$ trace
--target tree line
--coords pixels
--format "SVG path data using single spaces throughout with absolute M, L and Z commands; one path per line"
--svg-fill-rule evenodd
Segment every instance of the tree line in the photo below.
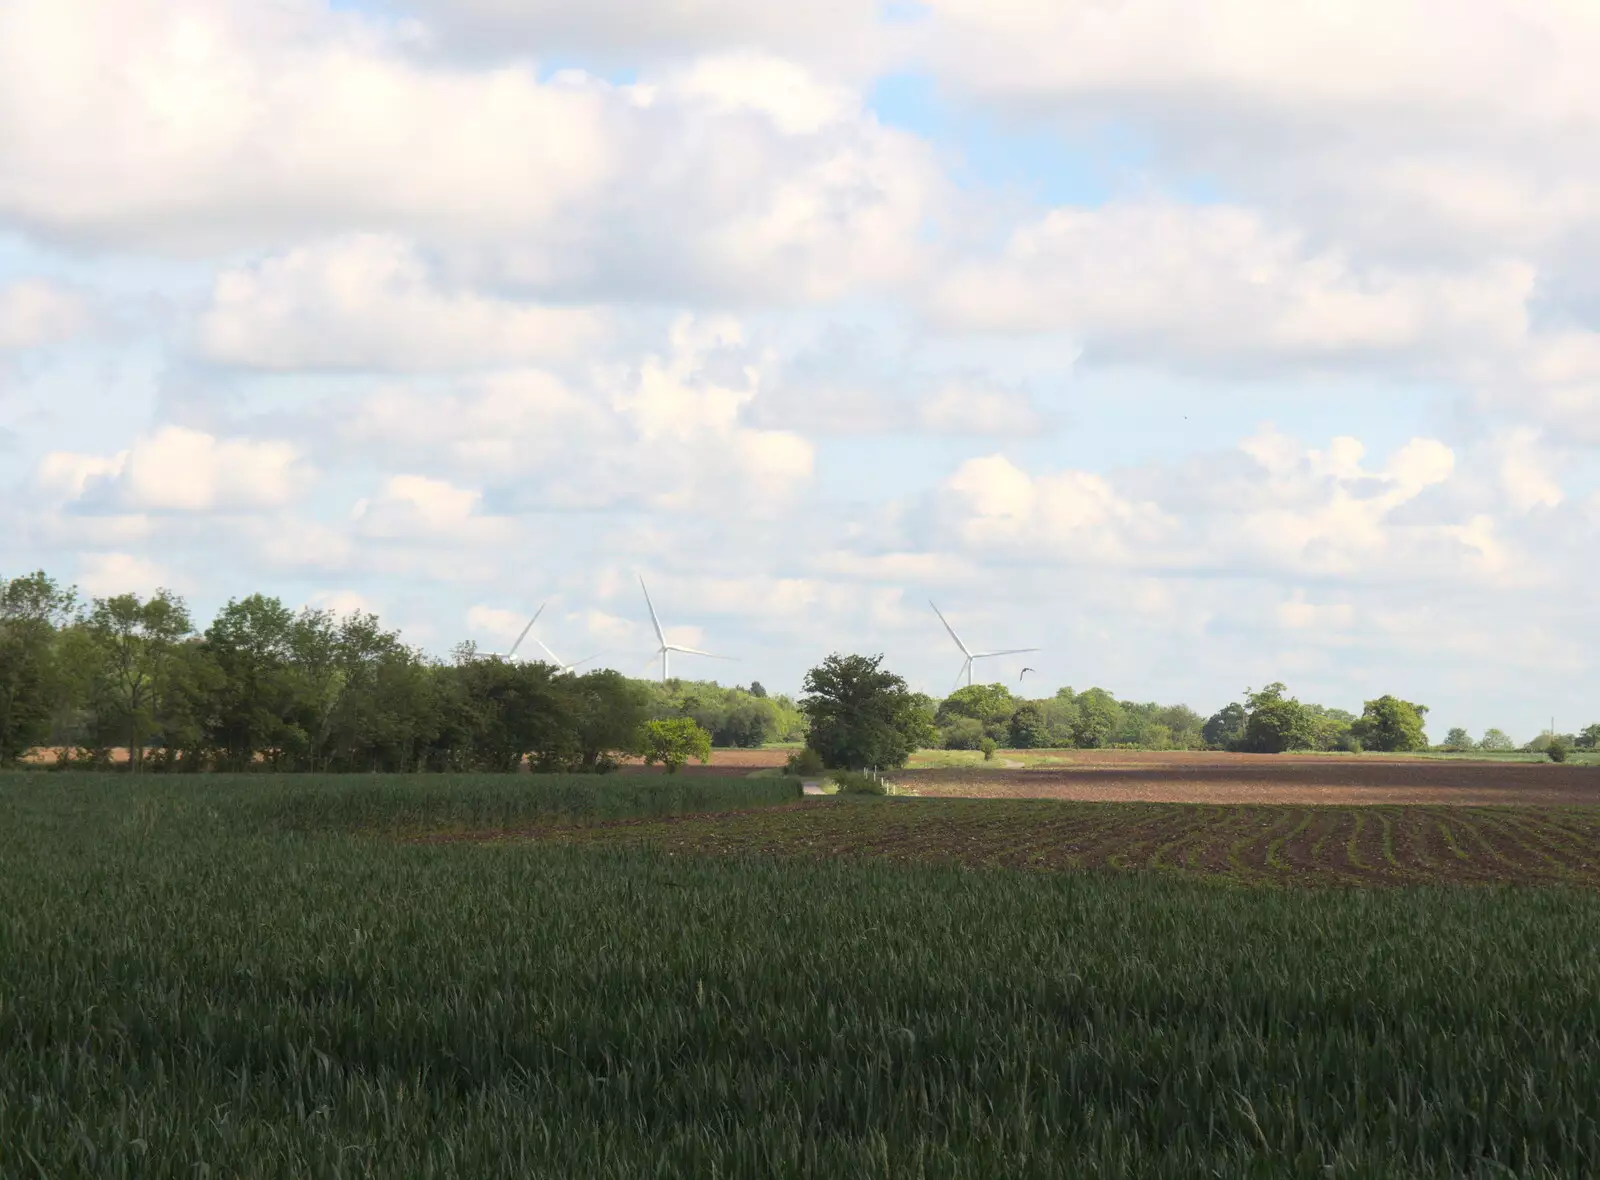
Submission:
M 713 745 L 750 747 L 803 740 L 830 768 L 899 767 L 915 749 L 1077 748 L 1212 749 L 1270 754 L 1291 751 L 1407 751 L 1428 748 L 1425 706 L 1387 695 L 1366 702 L 1360 715 L 1297 700 L 1282 683 L 1269 684 L 1206 718 L 1187 706 L 1121 700 L 1099 687 L 1028 700 L 997 684 L 968 685 L 939 700 L 914 692 L 877 657 L 833 655 L 807 674 L 802 700 L 769 694 L 759 683 L 732 688 L 706 682 L 637 680 L 608 669 L 577 675 L 540 662 L 512 663 L 462 643 L 443 661 L 405 644 L 372 614 L 293 609 L 260 593 L 228 602 L 202 631 L 182 598 L 168 591 L 82 600 L 76 590 L 38 572 L 0 582 L 0 765 L 14 764 L 36 747 L 53 747 L 61 764 L 104 768 L 122 748 L 132 771 L 267 768 L 286 771 L 607 770 L 631 754 L 677 766 Z M 1573 735 L 1544 735 L 1526 747 L 1564 756 L 1565 749 L 1600 749 L 1600 724 Z M 1513 749 L 1506 734 L 1491 728 L 1479 742 L 1453 728 L 1444 749 Z
M 114 749 L 125 749 L 131 770 L 272 769 L 322 771 L 510 770 L 525 764 L 541 771 L 605 770 L 632 753 L 674 762 L 698 740 L 681 727 L 650 724 L 685 719 L 717 745 L 752 746 L 804 737 L 805 719 L 792 699 L 770 695 L 758 683 L 742 689 L 679 681 L 661 685 L 605 670 L 576 675 L 542 662 L 508 662 L 463 643 L 442 661 L 406 644 L 372 614 L 291 609 L 275 598 L 257 594 L 231 601 L 201 630 L 181 597 L 166 591 L 82 600 L 75 590 L 40 572 L 0 582 L 0 764 L 14 764 L 38 747 L 54 747 L 63 765 L 109 767 Z

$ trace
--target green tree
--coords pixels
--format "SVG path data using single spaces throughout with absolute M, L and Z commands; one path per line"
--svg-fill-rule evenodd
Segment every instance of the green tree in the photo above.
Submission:
M 55 643 L 59 629 L 64 626 L 77 608 L 76 590 L 61 587 L 42 570 L 31 574 L 0 582 L 0 765 L 10 765 L 47 738 L 63 682 Z
M 935 724 L 943 730 L 955 718 L 969 718 L 979 722 L 986 736 L 998 740 L 1007 736 L 1010 720 L 1019 704 L 1003 684 L 975 684 L 963 687 L 950 694 L 939 706 L 935 716 Z
M 983 724 L 975 718 L 963 716 L 954 716 L 938 731 L 941 748 L 956 750 L 972 750 L 979 749 L 984 741 L 988 740 Z
M 669 774 L 675 774 L 692 756 L 703 763 L 709 762 L 712 748 L 710 734 L 690 717 L 653 720 L 645 722 L 638 733 L 638 745 L 647 765 L 662 763 Z
M 1201 731 L 1202 740 L 1213 749 L 1230 750 L 1242 748 L 1249 716 L 1246 706 L 1234 701 L 1206 721 Z
M 1594 750 L 1600 747 L 1600 724 L 1593 724 L 1583 729 L 1577 736 L 1574 743 L 1575 748 L 1583 750 Z
M 1043 709 L 1038 702 L 1028 701 L 1019 705 L 1010 719 L 1008 737 L 1010 747 L 1014 749 L 1044 748 L 1048 743 L 1048 728 Z
M 591 771 L 612 769 L 615 765 L 617 756 L 634 750 L 639 727 L 648 720 L 649 696 L 640 682 L 634 681 L 613 670 L 595 670 L 577 678 L 574 687 L 577 700 L 576 729 L 579 762 L 567 769 Z
M 275 767 L 282 765 L 286 751 L 303 751 L 309 744 L 309 736 L 296 720 L 303 704 L 290 661 L 294 643 L 295 615 L 277 599 L 255 594 L 240 600 L 230 600 L 206 630 L 206 641 L 222 676 L 211 718 L 211 742 L 226 769 L 248 770 L 259 754 Z
M 95 600 L 87 625 L 101 656 L 100 681 L 110 715 L 107 722 L 121 732 L 128 750 L 130 771 L 137 774 L 143 767 L 145 746 L 162 719 L 157 706 L 172 696 L 171 676 L 181 640 L 193 630 L 184 600 L 163 588 L 147 601 L 141 601 L 137 595 L 127 594 Z
M 1453 727 L 1447 733 L 1443 744 L 1445 749 L 1456 751 L 1469 751 L 1475 748 L 1476 744 L 1468 732 L 1462 727 Z
M 1428 711 L 1427 707 L 1402 700 L 1390 695 L 1365 702 L 1363 716 L 1351 726 L 1351 732 L 1368 749 L 1384 752 L 1400 752 L 1426 749 L 1428 745 L 1423 720 Z
M 903 678 L 881 668 L 882 656 L 840 655 L 835 653 L 806 674 L 800 707 L 809 720 L 807 744 L 821 755 L 829 768 L 902 767 L 913 750 L 932 743 L 936 735 L 922 700 L 909 691 Z
M 1247 719 L 1241 748 L 1247 752 L 1273 754 L 1309 747 L 1314 739 L 1315 729 L 1311 715 L 1297 699 L 1286 696 L 1286 685 L 1274 682 L 1260 691 L 1246 694 Z
M 1486 751 L 1503 752 L 1515 749 L 1515 743 L 1507 734 L 1495 727 L 1487 730 L 1478 744 L 1480 749 Z
M 1090 688 L 1076 698 L 1077 714 L 1072 733 L 1073 744 L 1079 748 L 1089 749 L 1106 747 L 1112 743 L 1123 717 L 1122 707 L 1108 691 L 1098 688 Z

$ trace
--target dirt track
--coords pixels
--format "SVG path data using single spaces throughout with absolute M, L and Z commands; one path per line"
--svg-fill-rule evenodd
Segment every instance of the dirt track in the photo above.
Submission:
M 1132 752 L 1086 752 L 1055 765 L 1016 770 L 971 768 L 908 770 L 894 775 L 895 783 L 920 795 L 977 798 L 1042 798 L 1087 801 L 1294 804 L 1600 805 L 1600 767 L 1508 762 L 1444 761 L 1380 757 L 1262 756 L 1215 753 L 1156 754 Z

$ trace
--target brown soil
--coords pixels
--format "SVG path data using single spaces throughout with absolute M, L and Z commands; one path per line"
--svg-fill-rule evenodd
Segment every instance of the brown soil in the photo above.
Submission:
M 1083 801 L 1296 804 L 1600 805 L 1600 767 L 1534 763 L 1304 755 L 1263 756 L 1211 753 L 1086 752 L 1051 765 L 1018 770 L 975 768 L 907 770 L 893 775 L 895 784 L 922 796 L 1074 800 Z
M 1561 884 L 1600 887 L 1600 810 L 1404 807 L 1106 805 L 1025 800 L 905 799 L 826 799 L 736 812 L 437 837 L 464 840 L 530 839 L 581 845 L 650 847 L 681 855 L 724 855 L 916 861 L 1037 871 L 1152 871 L 1257 885 L 1300 886 L 1387 886 L 1433 884 Z

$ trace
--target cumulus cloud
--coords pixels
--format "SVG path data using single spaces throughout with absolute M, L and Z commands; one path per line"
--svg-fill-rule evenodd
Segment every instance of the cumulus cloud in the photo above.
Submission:
M 224 363 L 274 370 L 350 369 L 363 371 L 491 368 L 574 354 L 595 344 L 603 323 L 594 310 L 519 305 L 467 291 L 443 291 L 410 244 L 382 235 L 356 235 L 303 247 L 219 275 L 200 327 L 205 354 Z
M 39 459 L 35 477 L 40 489 L 66 500 L 78 500 L 90 507 L 157 512 L 201 512 L 272 507 L 289 503 L 304 490 L 310 478 L 292 445 L 277 441 L 225 438 L 178 426 L 168 426 L 137 441 L 130 449 L 106 457 L 54 451 Z
M 1091 357 L 1158 363 L 1240 365 L 1261 358 L 1314 360 L 1343 365 L 1469 339 L 1479 349 L 1486 339 L 1512 343 L 1523 333 L 1534 274 L 1526 267 L 1507 263 L 1466 275 L 1360 269 L 1334 251 L 1311 252 L 1295 231 L 1272 227 L 1255 211 L 1224 205 L 1188 206 L 1170 202 L 1146 202 L 1091 209 L 1061 208 L 1014 232 L 1001 258 L 975 262 L 953 270 L 931 295 L 932 310 L 946 323 L 988 330 L 1066 332 L 1085 342 Z
M 938 174 L 931 156 L 915 138 L 882 126 L 842 89 L 814 80 L 799 67 L 738 52 L 669 69 L 658 79 L 620 87 L 572 70 L 543 80 L 525 60 L 481 69 L 417 52 L 388 24 L 300 0 L 270 5 L 243 0 L 157 0 L 134 11 L 111 0 L 24 0 L 0 12 L 0 213 L 41 235 L 184 252 L 283 248 L 320 235 L 381 234 L 426 240 L 461 272 L 548 292 L 632 291 L 638 295 L 801 300 L 832 297 L 862 283 L 897 281 L 918 264 L 918 236 Z M 223 347 L 242 345 L 219 324 Z
M 87 304 L 82 296 L 57 284 L 32 278 L 0 286 L 0 353 L 23 350 L 63 342 L 82 332 L 91 319 Z
M 360 533 L 366 537 L 398 539 L 430 538 L 442 542 L 458 541 L 483 543 L 505 535 L 505 522 L 478 514 L 482 493 L 474 489 L 459 487 L 447 481 L 416 475 L 395 475 L 385 480 L 377 496 L 357 501 L 352 514 Z

